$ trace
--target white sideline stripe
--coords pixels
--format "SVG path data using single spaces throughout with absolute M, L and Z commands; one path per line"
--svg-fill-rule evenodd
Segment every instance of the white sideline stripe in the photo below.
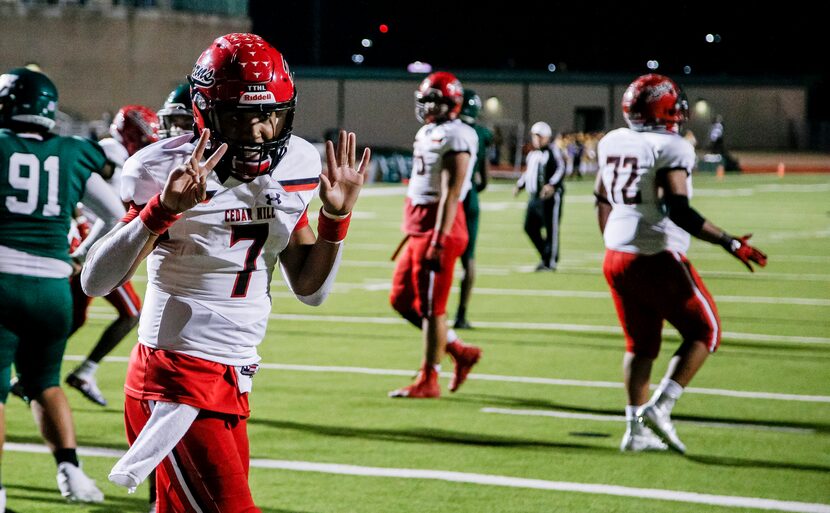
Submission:
M 608 422 L 625 422 L 627 418 L 623 415 L 607 415 L 576 413 L 548 410 L 511 409 L 507 408 L 486 407 L 479 410 L 484 413 L 489 413 L 524 416 L 537 416 L 568 419 L 586 420 Z M 745 424 L 711 421 L 690 421 L 673 419 L 675 423 L 707 427 L 737 429 L 745 429 L 791 433 L 798 434 L 815 434 L 816 430 L 809 428 L 802 428 L 775 426 L 762 424 Z
M 302 372 L 344 373 L 389 376 L 413 376 L 413 370 L 372 368 L 345 366 L 327 366 L 269 363 L 260 363 L 258 367 L 266 369 Z M 468 379 L 476 380 L 579 387 L 596 388 L 623 388 L 623 383 L 606 381 L 594 381 L 533 377 L 497 375 L 470 373 Z M 743 398 L 825 403 L 830 403 L 830 396 L 791 394 L 691 387 L 687 387 L 684 392 L 706 395 L 712 395 Z M 121 356 L 107 356 L 103 361 L 114 362 L 128 362 L 130 358 Z M 63 360 L 74 361 L 84 361 L 87 357 L 79 355 L 65 355 Z M 452 376 L 452 372 L 442 372 L 441 377 L 448 378 Z M 652 390 L 658 385 L 651 385 Z
M 620 327 L 616 326 L 587 325 L 555 323 L 499 322 L 476 321 L 476 326 L 501 329 L 517 329 L 533 331 L 556 331 L 613 334 L 623 335 Z M 283 314 L 271 313 L 269 319 L 276 320 L 362 324 L 404 325 L 408 322 L 398 317 L 342 316 L 296 314 Z M 821 344 L 830 344 L 830 337 L 789 336 L 734 332 L 724 331 L 723 339 L 743 340 L 759 342 Z M 102 313 L 106 310 L 91 311 L 88 317 L 98 319 L 115 319 L 115 315 L 111 313 Z M 666 327 L 666 332 L 677 334 L 675 330 Z M 96 310 L 95 306 L 90 310 Z
M 738 496 L 727 496 L 658 489 L 640 488 L 601 484 L 554 481 L 487 474 L 434 470 L 359 466 L 355 465 L 264 459 L 250 459 L 250 466 L 256 468 L 369 477 L 379 477 L 443 481 L 470 484 L 593 494 L 722 506 L 801 513 L 830 513 L 830 505 L 824 504 Z M 120 458 L 124 451 L 93 447 L 78 447 L 78 453 L 83 456 Z M 5 451 L 32 453 L 50 453 L 44 445 L 14 443 L 5 443 Z
M 554 323 L 500 322 L 477 321 L 476 325 L 483 327 L 507 329 L 521 329 L 539 331 L 566 331 L 622 334 L 621 328 L 617 326 L 608 326 Z M 269 319 L 276 320 L 309 321 L 314 322 L 330 322 L 380 324 L 406 324 L 405 320 L 394 317 L 346 316 L 328 316 L 301 314 L 280 314 L 272 313 Z M 756 341 L 822 344 L 830 344 L 830 338 L 824 337 L 788 336 L 733 332 L 723 332 L 723 338 L 728 339 Z M 667 330 L 675 333 L 674 330 Z
M 472 484 L 595 494 L 713 505 L 805 513 L 830 513 L 830 505 L 748 497 L 715 495 L 669 490 L 638 488 L 612 485 L 568 482 L 449 471 L 357 466 L 353 465 L 269 460 L 251 460 L 251 466 L 276 469 L 358 476 L 434 480 Z
M 553 290 L 533 290 L 490 288 L 477 288 L 474 293 L 484 295 L 534 297 L 555 297 L 597 299 L 612 299 L 609 291 Z M 830 306 L 830 299 L 789 297 L 751 296 L 726 296 L 714 296 L 715 302 L 734 303 L 775 304 L 775 305 L 786 304 L 810 306 Z M 339 283 L 335 285 L 335 290 L 346 290 L 357 289 L 369 291 L 387 291 L 391 289 L 391 282 L 380 282 L 376 283 Z M 281 282 L 275 282 L 271 286 L 272 290 L 287 290 L 287 286 Z M 460 287 L 454 286 L 453 291 L 458 292 Z

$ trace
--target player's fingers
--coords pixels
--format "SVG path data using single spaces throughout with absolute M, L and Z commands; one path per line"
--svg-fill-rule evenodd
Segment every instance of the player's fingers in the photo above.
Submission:
M 365 175 L 366 168 L 367 168 L 371 158 L 371 151 L 369 148 L 365 148 L 359 165 L 357 169 L 358 174 Z
M 228 145 L 224 142 L 211 156 L 205 163 L 204 168 L 207 172 L 211 171 L 219 162 L 228 149 Z
M 345 165 L 347 161 L 347 134 L 345 130 L 341 130 L 339 134 L 338 149 L 338 165 Z
M 197 143 L 196 147 L 191 155 L 191 159 L 195 159 L 197 163 L 201 161 L 206 146 L 210 136 L 210 131 L 207 127 L 201 131 L 200 137 Z
M 348 167 L 354 169 L 355 165 L 356 157 L 356 137 L 355 133 L 351 132 L 348 135 Z
M 332 187 L 331 183 L 329 179 L 326 175 L 325 173 L 321 173 L 320 177 L 321 187 L 321 193 L 329 191 Z
M 327 172 L 330 173 L 337 167 L 335 147 L 331 141 L 327 141 L 326 144 L 327 169 Z

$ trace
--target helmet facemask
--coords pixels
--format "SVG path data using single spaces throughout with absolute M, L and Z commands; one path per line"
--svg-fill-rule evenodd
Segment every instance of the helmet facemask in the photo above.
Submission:
M 451 106 L 449 101 L 438 94 L 430 92 L 425 94 L 420 91 L 415 91 L 415 115 L 417 120 L 422 123 L 426 123 L 441 122 L 450 119 Z
M 162 107 L 157 113 L 159 120 L 159 137 L 162 139 L 179 136 L 185 133 L 193 130 L 193 118 L 192 103 L 189 83 L 181 83 L 169 94 Z
M 287 152 L 288 144 L 292 131 L 295 101 L 293 100 L 277 107 L 271 106 L 263 106 L 259 108 L 247 108 L 237 105 L 219 106 L 206 112 L 206 126 L 211 129 L 211 148 L 217 148 L 224 143 L 228 145 L 228 149 L 216 168 L 221 172 L 228 173 L 243 182 L 249 182 L 263 175 L 270 175 Z

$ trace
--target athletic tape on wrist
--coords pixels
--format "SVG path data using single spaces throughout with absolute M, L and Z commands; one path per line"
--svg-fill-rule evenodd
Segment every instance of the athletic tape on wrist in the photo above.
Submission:
M 328 213 L 321 207 L 318 219 L 318 237 L 330 243 L 338 243 L 343 241 L 346 237 L 350 222 L 351 216 L 351 212 L 344 216 L 334 216 Z
M 147 228 L 156 235 L 160 235 L 167 231 L 182 215 L 173 213 L 161 204 L 160 195 L 157 194 L 144 206 L 139 215 L 140 219 Z

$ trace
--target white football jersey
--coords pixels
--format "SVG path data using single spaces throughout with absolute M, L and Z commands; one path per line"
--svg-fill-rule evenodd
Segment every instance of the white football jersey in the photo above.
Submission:
M 687 181 L 688 195 L 692 197 L 692 185 L 691 174 L 696 161 L 696 156 L 693 146 L 681 136 L 667 131 L 635 131 L 628 128 L 620 128 L 607 133 L 598 144 L 599 179 L 612 208 L 603 234 L 606 247 L 613 250 L 634 253 L 652 254 L 668 249 L 685 255 L 689 247 L 690 235 L 670 220 L 658 195 L 657 177 L 660 170 L 682 168 L 687 170 Z
M 409 181 L 407 194 L 413 205 L 421 205 L 439 202 L 440 196 L 441 174 L 443 156 L 450 152 L 469 152 L 470 158 L 469 165 L 463 183 L 461 194 L 459 201 L 463 200 L 471 187 L 471 180 L 477 157 L 478 143 L 478 136 L 473 128 L 458 119 L 440 124 L 429 123 L 421 127 L 416 135 L 413 154 L 413 167 Z
M 249 183 L 242 183 L 231 177 L 223 185 L 213 171 L 207 177 L 207 200 L 186 212 L 171 227 L 147 259 L 148 284 L 138 332 L 140 342 L 150 347 L 171 350 L 229 365 L 246 365 L 259 361 L 256 348 L 263 338 L 271 309 L 270 280 L 279 255 L 287 246 L 290 236 L 318 189 L 321 163 L 318 151 L 305 140 L 292 135 L 286 154 L 271 176 L 261 176 Z M 194 147 L 189 134 L 162 140 L 139 151 L 125 163 L 122 181 L 122 200 L 142 205 L 162 191 L 170 171 L 190 157 Z

